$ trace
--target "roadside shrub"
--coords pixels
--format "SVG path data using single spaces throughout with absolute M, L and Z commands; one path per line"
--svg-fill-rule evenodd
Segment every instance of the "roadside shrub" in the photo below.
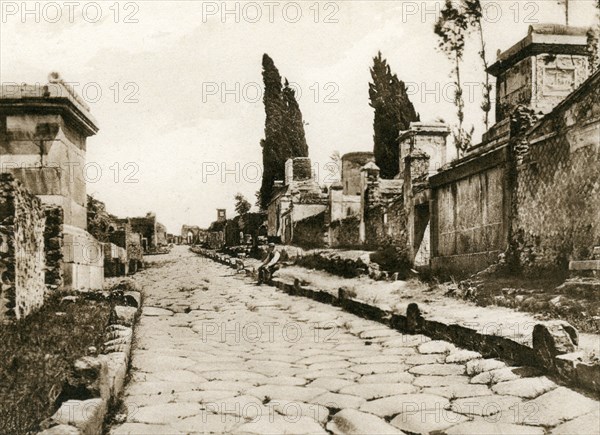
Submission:
M 386 245 L 370 255 L 370 260 L 379 265 L 381 269 L 391 273 L 398 273 L 400 279 L 405 279 L 409 277 L 411 273 L 412 264 L 409 253 L 408 253 L 406 248 L 390 245 Z

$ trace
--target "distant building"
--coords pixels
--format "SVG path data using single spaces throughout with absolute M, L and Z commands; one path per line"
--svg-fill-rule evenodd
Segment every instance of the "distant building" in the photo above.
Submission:
M 142 245 L 144 252 L 151 252 L 167 244 L 167 236 L 166 227 L 157 221 L 155 213 L 150 212 L 149 211 L 145 217 L 134 217 L 130 218 L 131 227 L 133 231 L 140 234 Z
M 183 225 L 181 231 L 180 236 L 182 243 L 190 245 L 199 244 L 204 243 L 206 236 L 206 230 L 201 228 L 197 226 L 193 226 Z

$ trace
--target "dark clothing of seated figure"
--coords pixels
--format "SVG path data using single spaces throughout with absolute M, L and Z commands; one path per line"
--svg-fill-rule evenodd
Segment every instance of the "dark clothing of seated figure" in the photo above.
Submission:
M 263 262 L 258 269 L 258 284 L 266 283 L 270 280 L 272 276 L 275 271 L 279 270 L 280 266 L 278 263 L 280 256 L 279 252 L 275 251 L 274 247 L 270 247 L 270 248 L 267 256 Z

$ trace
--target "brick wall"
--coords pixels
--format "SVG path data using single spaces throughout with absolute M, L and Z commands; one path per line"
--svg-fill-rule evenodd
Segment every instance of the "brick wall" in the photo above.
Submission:
M 519 263 L 525 272 L 537 273 L 541 270 L 567 270 L 569 260 L 582 260 L 591 258 L 592 248 L 600 244 L 600 75 L 596 74 L 552 113 L 544 118 L 528 135 L 517 159 L 516 184 L 516 214 L 513 224 L 513 246 Z
M 27 192 L 19 181 L 9 174 L 0 174 L 0 250 L 1 298 L 0 320 L 19 319 L 24 317 L 43 304 L 46 291 L 44 270 L 45 264 L 44 242 L 45 222 L 45 214 L 39 199 Z

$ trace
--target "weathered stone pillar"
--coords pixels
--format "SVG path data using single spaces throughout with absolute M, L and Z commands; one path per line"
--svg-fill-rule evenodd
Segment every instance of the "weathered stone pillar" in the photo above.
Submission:
M 369 206 L 375 202 L 379 196 L 379 180 L 380 168 L 373 162 L 368 162 L 361 170 L 361 202 L 360 215 L 359 238 L 360 243 L 363 244 L 366 242 L 366 213 L 369 208 Z

